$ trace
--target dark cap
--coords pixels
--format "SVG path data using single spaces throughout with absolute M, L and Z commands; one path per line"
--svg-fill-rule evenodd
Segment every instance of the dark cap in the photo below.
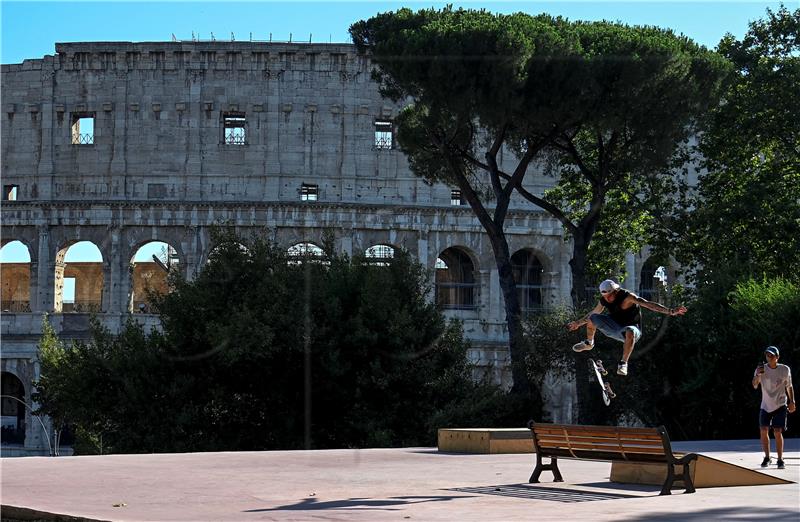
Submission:
M 775 355 L 776 357 L 780 355 L 779 353 L 779 349 L 775 346 L 770 346 L 765 349 L 765 353 L 769 353 Z

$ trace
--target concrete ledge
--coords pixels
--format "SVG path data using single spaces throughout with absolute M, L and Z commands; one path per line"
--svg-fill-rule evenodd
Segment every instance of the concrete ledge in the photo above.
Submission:
M 530 453 L 534 452 L 533 442 L 530 430 L 526 428 L 440 428 L 438 432 L 438 450 L 442 452 L 485 454 Z
M 785 479 L 703 455 L 698 455 L 698 459 L 690 464 L 690 473 L 693 484 L 697 488 L 790 484 L 794 482 Z M 662 464 L 650 464 L 619 462 L 612 462 L 610 481 L 619 483 L 653 485 L 660 485 L 664 483 L 667 473 L 666 466 Z M 676 487 L 681 487 L 682 483 L 678 483 Z

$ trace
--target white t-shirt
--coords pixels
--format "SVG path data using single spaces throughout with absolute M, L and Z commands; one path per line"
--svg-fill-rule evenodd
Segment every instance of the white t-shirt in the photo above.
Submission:
M 778 363 L 774 369 L 765 364 L 764 367 L 764 372 L 761 376 L 760 382 L 762 393 L 761 409 L 770 412 L 774 411 L 787 404 L 786 388 L 792 385 L 791 374 L 790 368 L 786 365 Z

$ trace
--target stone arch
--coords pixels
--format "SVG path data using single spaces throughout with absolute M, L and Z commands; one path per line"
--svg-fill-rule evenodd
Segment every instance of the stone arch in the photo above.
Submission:
M 435 263 L 435 273 L 436 305 L 443 309 L 472 310 L 477 308 L 478 299 L 477 292 L 479 287 L 477 266 L 474 260 L 474 254 L 464 247 L 458 246 L 451 246 L 442 251 L 437 257 Z
M 142 241 L 133 248 L 129 261 L 130 271 L 130 296 L 127 310 L 132 313 L 152 313 L 152 304 L 148 295 L 152 292 L 163 294 L 169 292 L 168 275 L 172 270 L 180 270 L 181 262 L 177 250 L 171 243 L 159 240 Z
M 26 409 L 25 404 L 26 394 L 25 387 L 22 380 L 18 376 L 11 372 L 3 370 L 0 374 L 0 388 L 3 396 L 0 400 L 0 417 L 2 420 L 2 436 L 3 444 L 19 444 L 24 445 L 26 428 Z
M 32 266 L 29 246 L 19 239 L 3 239 L 0 248 L 0 280 L 3 284 L 0 288 L 0 309 L 4 313 L 31 312 L 31 296 Z
M 522 248 L 511 255 L 511 263 L 520 306 L 523 312 L 541 311 L 545 305 L 544 294 L 545 283 L 544 278 L 544 266 L 539 257 L 532 249 Z
M 669 271 L 669 263 L 663 259 L 659 259 L 655 256 L 649 256 L 642 264 L 639 274 L 639 284 L 637 290 L 638 295 L 650 301 L 662 302 L 664 296 L 665 288 L 661 281 L 666 281 L 667 275 Z
M 56 253 L 55 260 L 55 293 L 54 312 L 59 313 L 71 312 L 78 313 L 99 312 L 103 311 L 104 275 L 104 257 L 100 249 L 94 241 L 84 240 L 70 240 L 63 244 Z

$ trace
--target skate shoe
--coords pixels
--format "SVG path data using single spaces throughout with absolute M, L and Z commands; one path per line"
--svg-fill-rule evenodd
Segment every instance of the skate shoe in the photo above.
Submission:
M 777 462 L 777 469 L 785 469 L 785 464 L 783 460 L 782 459 L 778 459 Z
M 771 462 L 771 458 L 769 457 L 764 457 L 764 458 L 761 464 L 761 467 L 764 468 L 768 467 Z
M 627 376 L 628 374 L 628 363 L 626 362 L 622 362 L 622 361 L 618 364 L 617 373 L 617 374 L 623 376 Z
M 577 343 L 572 347 L 573 351 L 578 352 L 586 351 L 591 350 L 593 349 L 593 345 L 594 343 L 588 340 L 585 340 L 578 343 Z

